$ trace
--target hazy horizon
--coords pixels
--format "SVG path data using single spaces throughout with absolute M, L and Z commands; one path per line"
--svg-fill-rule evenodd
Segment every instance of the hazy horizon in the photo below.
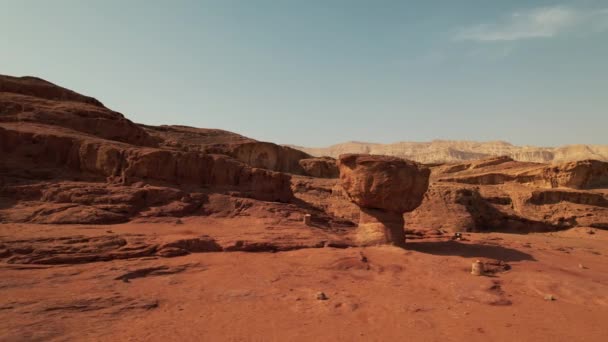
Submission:
M 353 143 L 354 144 L 363 144 L 386 145 L 391 145 L 403 143 L 416 143 L 420 144 L 438 142 L 466 142 L 483 144 L 500 143 L 505 143 L 513 146 L 520 147 L 550 148 L 557 148 L 565 146 L 582 145 L 608 146 L 608 144 L 565 144 L 548 146 L 544 145 L 517 144 L 506 141 L 500 140 L 457 140 L 436 138 L 431 140 L 421 141 L 410 141 L 404 140 L 389 142 L 359 141 L 347 141 L 339 142 L 334 144 L 322 146 L 313 146 L 315 145 L 308 146 L 293 144 L 283 144 L 289 146 L 294 146 L 313 149 L 320 148 L 325 148 L 343 144 Z
M 421 142 L 436 140 L 506 141 L 512 144 L 551 147 L 574 144 L 608 144 L 608 1 L 511 1 L 507 2 L 467 1 L 268 1 L 108 1 L 93 3 L 71 0 L 49 2 L 1 0 L 0 24 L 5 48 L 0 56 L 0 74 L 38 77 L 95 98 L 135 122 L 153 125 L 168 124 L 223 129 L 264 141 L 311 147 L 323 147 L 350 141 L 387 144 L 404 141 Z

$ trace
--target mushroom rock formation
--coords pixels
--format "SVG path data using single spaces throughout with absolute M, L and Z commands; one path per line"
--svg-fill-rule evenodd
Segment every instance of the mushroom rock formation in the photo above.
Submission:
M 360 245 L 370 245 L 387 243 L 403 247 L 405 240 L 403 213 L 412 211 L 421 204 L 423 197 L 428 188 L 430 170 L 414 162 L 388 156 L 357 154 L 346 154 L 339 157 L 338 166 L 340 173 L 340 182 L 350 200 L 359 206 L 361 212 L 359 224 L 357 231 L 357 239 Z

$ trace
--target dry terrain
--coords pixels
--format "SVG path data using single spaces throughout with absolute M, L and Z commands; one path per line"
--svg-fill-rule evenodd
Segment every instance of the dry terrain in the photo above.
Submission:
M 410 339 L 417 341 L 604 341 L 608 339 L 608 166 L 601 158 L 576 158 L 549 163 L 516 160 L 515 156 L 485 154 L 471 160 L 425 165 L 384 156 L 352 155 L 339 158 L 316 157 L 292 148 L 261 142 L 228 131 L 180 126 L 148 126 L 134 123 L 92 98 L 33 77 L 0 76 L 0 341 L 199 341 L 384 341 Z M 405 246 L 369 245 L 385 229 L 397 230 L 405 222 Z M 478 260 L 486 267 L 481 276 L 471 275 L 471 265 Z
M 73 264 L 2 264 L 0 271 L 0 341 L 88 340 L 111 341 L 119 340 L 308 341 L 348 341 L 357 340 L 382 341 L 408 338 L 420 341 L 509 341 L 515 339 L 533 341 L 604 341 L 608 333 L 605 322 L 608 312 L 608 234 L 600 229 L 591 234 L 583 228 L 563 232 L 520 235 L 493 233 L 464 234 L 466 241 L 455 242 L 446 237 L 429 237 L 409 241 L 405 250 L 396 247 L 338 248 L 310 248 L 281 252 L 201 252 L 173 258 L 154 256 Z M 15 240 L 27 241 L 32 246 L 71 246 L 73 239 L 138 236 L 144 241 L 191 239 L 210 234 L 222 239 L 263 236 L 269 238 L 277 233 L 292 238 L 306 228 L 301 226 L 281 227 L 250 219 L 214 219 L 191 218 L 178 225 L 171 223 L 133 223 L 108 226 L 81 226 L 1 225 L 0 232 L 5 245 Z M 485 260 L 496 272 L 480 277 L 469 275 L 470 264 L 477 259 Z M 317 300 L 317 292 L 326 293 L 327 300 Z M 50 243 L 40 239 L 56 239 Z

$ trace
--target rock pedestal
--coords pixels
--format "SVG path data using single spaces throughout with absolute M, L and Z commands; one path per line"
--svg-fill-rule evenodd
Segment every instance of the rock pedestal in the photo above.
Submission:
M 362 208 L 360 212 L 360 219 L 356 234 L 357 242 L 361 245 L 391 244 L 403 247 L 405 243 L 404 218 L 402 214 L 387 212 L 375 209 L 368 209 Z
M 373 155 L 347 154 L 339 157 L 338 164 L 340 175 L 340 182 L 346 193 L 352 202 L 359 206 L 361 211 L 359 226 L 356 233 L 356 239 L 360 245 L 391 244 L 404 247 L 405 238 L 403 213 L 413 210 L 420 205 L 424 194 L 428 188 L 430 170 L 416 163 L 393 157 Z
M 311 215 L 309 214 L 305 214 L 303 217 L 303 221 L 304 225 L 309 226 L 311 226 Z

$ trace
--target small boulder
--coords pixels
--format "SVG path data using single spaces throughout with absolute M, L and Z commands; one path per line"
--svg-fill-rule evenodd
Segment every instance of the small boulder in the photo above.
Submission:
M 327 300 L 330 298 L 323 292 L 318 292 L 316 295 L 316 299 L 319 300 Z

